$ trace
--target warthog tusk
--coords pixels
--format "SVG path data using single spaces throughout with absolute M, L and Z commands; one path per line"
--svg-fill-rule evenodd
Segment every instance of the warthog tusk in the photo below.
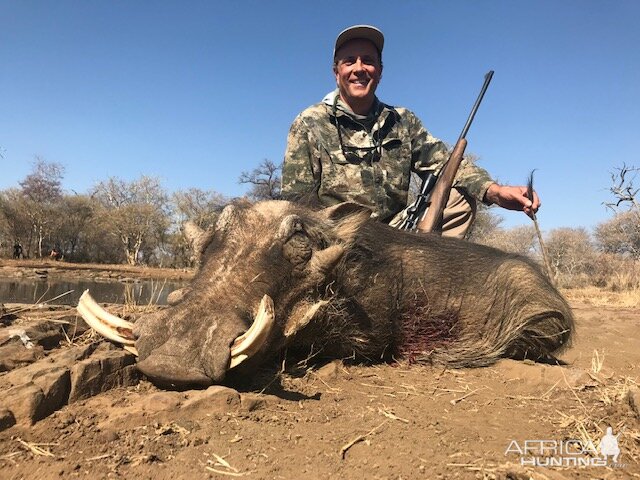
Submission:
M 261 301 L 257 314 L 251 327 L 243 334 L 234 340 L 231 350 L 231 359 L 229 369 L 233 368 L 237 366 L 259 350 L 267 339 L 273 327 L 275 318 L 273 301 L 268 295 L 264 295 Z
M 127 345 L 123 346 L 123 349 L 131 353 L 137 357 L 139 356 L 139 354 L 135 346 L 134 346 Z
M 129 322 L 111 314 L 98 305 L 86 290 L 79 299 L 77 310 L 87 324 L 101 335 L 108 339 L 121 344 L 129 351 L 137 355 L 134 346 L 135 342 L 132 331 L 133 325 Z

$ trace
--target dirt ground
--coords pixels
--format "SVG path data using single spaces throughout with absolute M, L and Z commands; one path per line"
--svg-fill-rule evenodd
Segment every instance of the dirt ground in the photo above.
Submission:
M 577 317 L 577 333 L 573 347 L 562 357 L 569 364 L 563 367 L 504 360 L 489 368 L 453 370 L 403 363 L 368 366 L 352 365 L 346 360 L 315 364 L 290 360 L 256 373 L 254 378 L 201 391 L 165 392 L 142 380 L 138 385 L 117 388 L 66 406 L 32 426 L 14 426 L 0 432 L 0 479 L 95 478 L 177 479 L 181 478 L 314 479 L 421 479 L 476 478 L 547 479 L 640 478 L 640 398 L 637 385 L 640 369 L 640 308 L 600 305 L 595 294 L 586 298 L 568 295 Z M 606 467 L 598 464 L 595 449 L 609 426 L 617 437 L 620 455 L 615 465 L 611 456 Z M 545 441 L 545 451 L 539 452 L 540 441 Z M 556 466 L 539 466 L 555 460 Z

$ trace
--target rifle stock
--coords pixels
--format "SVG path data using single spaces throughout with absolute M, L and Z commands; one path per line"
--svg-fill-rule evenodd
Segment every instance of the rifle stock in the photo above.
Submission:
M 459 138 L 451 154 L 449 159 L 438 176 L 438 179 L 431 195 L 431 203 L 424 216 L 417 225 L 418 232 L 433 232 L 441 220 L 445 206 L 448 200 L 449 194 L 466 148 L 467 142 L 465 138 Z
M 448 200 L 450 191 L 467 146 L 466 135 L 468 131 L 491 80 L 494 72 L 490 70 L 485 76 L 483 85 L 479 95 L 473 107 L 465 125 L 448 160 L 439 175 L 431 196 L 431 202 L 429 207 L 424 215 L 417 225 L 418 232 L 433 232 L 441 221 L 445 206 Z

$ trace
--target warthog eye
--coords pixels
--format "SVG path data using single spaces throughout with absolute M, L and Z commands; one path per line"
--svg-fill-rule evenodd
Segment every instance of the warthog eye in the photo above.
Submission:
M 283 244 L 283 255 L 293 266 L 295 271 L 304 269 L 311 257 L 313 252 L 310 240 L 304 232 L 296 232 Z

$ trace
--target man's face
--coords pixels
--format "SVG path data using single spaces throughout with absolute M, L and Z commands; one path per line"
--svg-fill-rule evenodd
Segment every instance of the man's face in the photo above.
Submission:
M 334 67 L 334 71 L 341 98 L 351 107 L 358 104 L 372 102 L 376 89 L 381 77 L 382 67 L 377 49 L 370 41 L 362 39 L 355 39 L 346 43 L 337 51 L 336 56 L 337 65 Z

